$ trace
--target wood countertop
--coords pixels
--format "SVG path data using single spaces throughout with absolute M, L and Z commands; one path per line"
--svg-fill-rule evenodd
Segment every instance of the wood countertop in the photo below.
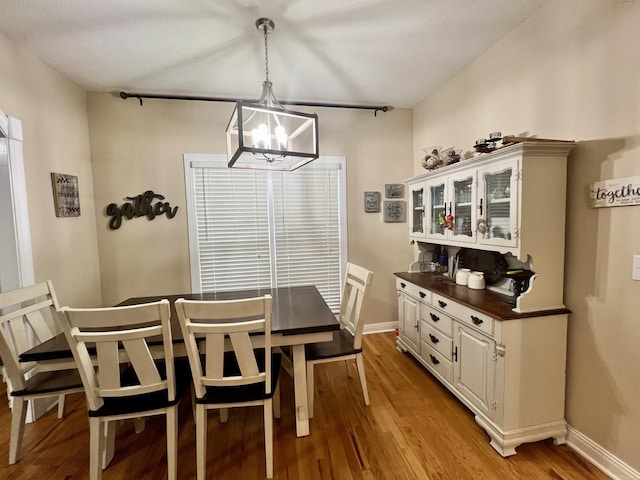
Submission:
M 469 307 L 498 320 L 509 320 L 563 314 L 572 313 L 566 308 L 534 311 L 523 313 L 513 312 L 512 297 L 500 294 L 490 290 L 477 290 L 471 289 L 466 286 L 457 285 L 453 279 L 442 274 L 397 272 L 395 276 Z

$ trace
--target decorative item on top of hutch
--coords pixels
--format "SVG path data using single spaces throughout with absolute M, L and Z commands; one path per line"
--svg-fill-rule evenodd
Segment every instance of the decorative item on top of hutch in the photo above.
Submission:
M 514 455 L 519 444 L 552 437 L 557 444 L 565 443 L 567 431 L 564 413 L 567 319 L 570 312 L 563 304 L 565 208 L 567 157 L 574 142 L 535 140 L 509 145 L 471 159 L 405 180 L 409 189 L 409 234 L 424 255 L 424 245 L 433 244 L 510 254 L 532 270 L 517 270 L 527 277 L 526 286 L 514 299 L 491 290 L 474 290 L 459 284 L 449 277 L 433 273 L 421 273 L 410 265 L 410 272 L 396 272 L 396 287 L 398 294 L 398 350 L 410 353 L 474 413 L 476 421 L 490 436 L 492 446 L 503 456 Z

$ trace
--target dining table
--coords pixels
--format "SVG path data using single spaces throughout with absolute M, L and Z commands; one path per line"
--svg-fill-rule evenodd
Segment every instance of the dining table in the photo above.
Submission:
M 295 428 L 298 437 L 310 435 L 309 424 L 305 348 L 306 344 L 331 341 L 334 332 L 340 330 L 340 324 L 318 290 L 315 286 L 294 286 L 247 290 L 159 295 L 128 298 L 115 306 L 125 306 L 152 302 L 164 299 L 169 300 L 171 311 L 171 325 L 174 357 L 187 357 L 175 307 L 175 301 L 180 298 L 205 301 L 228 300 L 263 296 L 269 293 L 272 297 L 271 341 L 273 348 L 290 347 L 290 370 L 293 375 L 295 412 Z M 40 371 L 46 371 L 76 368 L 72 353 L 64 335 L 59 334 L 20 355 L 20 362 L 35 362 Z M 126 355 L 123 350 L 121 361 L 126 362 Z M 258 337 L 256 347 L 260 346 Z

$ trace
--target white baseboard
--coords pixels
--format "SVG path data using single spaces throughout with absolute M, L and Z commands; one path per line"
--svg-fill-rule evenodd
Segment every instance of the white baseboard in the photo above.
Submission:
M 398 321 L 393 321 L 389 322 L 370 323 L 364 325 L 363 334 L 368 334 L 385 332 L 394 331 L 398 326 Z
M 618 480 L 640 480 L 640 473 L 609 452 L 589 438 L 580 432 L 568 425 L 567 445 L 594 464 L 613 479 Z

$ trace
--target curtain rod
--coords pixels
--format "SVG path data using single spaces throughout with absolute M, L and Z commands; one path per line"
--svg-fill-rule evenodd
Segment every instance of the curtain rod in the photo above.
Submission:
M 223 102 L 231 102 L 236 103 L 238 99 L 215 97 L 186 96 L 182 95 L 160 95 L 137 93 L 132 93 L 121 91 L 119 95 L 122 99 L 137 98 L 142 106 L 144 99 L 155 99 L 178 100 L 200 101 Z M 333 103 L 311 102 L 283 101 L 279 100 L 280 104 L 290 105 L 316 107 L 338 108 L 369 110 L 374 110 L 374 116 L 377 116 L 378 111 L 387 112 L 390 107 L 386 106 L 342 104 Z M 249 103 L 257 103 L 259 100 L 240 100 Z

